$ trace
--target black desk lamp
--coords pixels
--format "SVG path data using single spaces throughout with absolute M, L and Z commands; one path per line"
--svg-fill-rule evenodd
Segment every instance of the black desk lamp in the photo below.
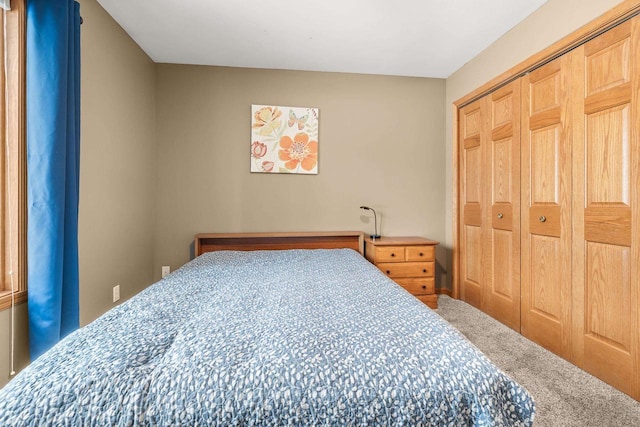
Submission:
M 360 206 L 360 209 L 373 211 L 372 212 L 374 213 L 374 234 L 373 234 L 369 236 L 373 239 L 379 238 L 381 237 L 378 233 L 377 220 L 377 216 L 375 210 L 369 207 L 365 206 Z

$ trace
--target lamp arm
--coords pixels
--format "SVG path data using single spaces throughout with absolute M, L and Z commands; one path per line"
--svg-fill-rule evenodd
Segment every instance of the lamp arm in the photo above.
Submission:
M 377 222 L 377 218 L 376 211 L 372 209 L 371 210 L 373 211 L 374 215 L 374 236 L 379 236 L 378 231 Z
M 378 238 L 381 236 L 378 233 L 377 220 L 377 215 L 375 210 L 374 209 L 367 206 L 360 206 L 360 209 L 373 211 L 372 212 L 374 213 L 374 232 L 372 236 L 371 234 L 371 238 L 376 239 L 374 238 Z

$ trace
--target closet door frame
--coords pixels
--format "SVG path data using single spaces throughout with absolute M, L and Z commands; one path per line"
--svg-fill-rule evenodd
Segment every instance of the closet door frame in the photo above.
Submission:
M 459 136 L 459 117 L 460 109 L 476 100 L 517 79 L 527 73 L 583 44 L 632 17 L 640 14 L 640 0 L 626 0 L 604 14 L 538 53 L 520 63 L 453 103 L 452 108 L 453 186 L 452 229 L 453 246 L 452 257 L 452 296 L 460 299 L 460 241 L 459 224 L 462 206 L 460 186 L 459 167 L 460 163 Z

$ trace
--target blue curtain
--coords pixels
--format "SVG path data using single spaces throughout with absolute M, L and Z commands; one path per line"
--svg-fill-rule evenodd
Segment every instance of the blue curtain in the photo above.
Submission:
M 80 115 L 80 27 L 79 4 L 72 0 L 27 0 L 27 74 L 26 78 L 27 126 L 28 283 L 28 303 L 31 359 L 34 360 L 66 335 L 79 327 L 78 226 Z

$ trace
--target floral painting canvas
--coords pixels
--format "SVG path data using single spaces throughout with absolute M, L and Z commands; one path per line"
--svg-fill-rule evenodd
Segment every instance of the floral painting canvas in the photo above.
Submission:
M 310 108 L 258 105 L 252 105 L 251 144 L 251 172 L 274 173 L 318 174 L 318 108 Z

